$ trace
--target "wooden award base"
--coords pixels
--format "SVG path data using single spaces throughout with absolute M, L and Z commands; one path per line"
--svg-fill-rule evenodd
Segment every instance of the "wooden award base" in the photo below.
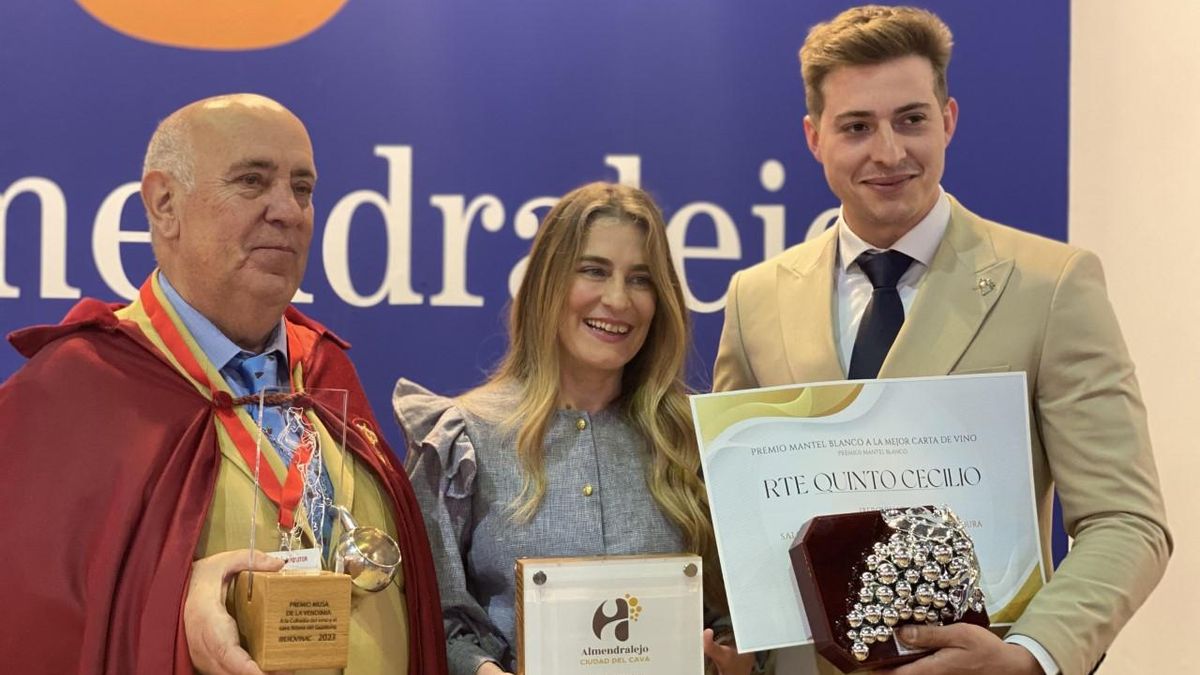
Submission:
M 877 510 L 816 517 L 808 521 L 798 533 L 790 551 L 793 568 L 817 652 L 844 673 L 882 668 L 893 668 L 923 657 L 925 653 L 900 654 L 893 641 L 872 644 L 869 660 L 861 662 L 854 659 L 840 620 L 858 599 L 850 597 L 855 588 L 854 571 L 876 541 L 885 541 L 891 531 Z M 968 611 L 961 621 L 987 627 L 989 623 L 987 614 Z
M 229 608 L 237 623 L 243 647 L 263 671 L 321 668 L 344 668 L 348 662 L 351 583 L 348 575 L 323 571 L 318 573 L 272 572 L 255 572 L 251 596 L 250 572 L 244 571 L 238 575 L 229 599 Z

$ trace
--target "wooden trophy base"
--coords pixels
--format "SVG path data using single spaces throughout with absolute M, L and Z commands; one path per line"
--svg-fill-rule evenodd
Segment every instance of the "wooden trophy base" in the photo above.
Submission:
M 857 599 L 850 597 L 855 588 L 855 571 L 877 541 L 885 541 L 891 531 L 877 510 L 816 517 L 808 521 L 797 535 L 789 553 L 817 652 L 844 673 L 895 667 L 920 658 L 927 653 L 899 653 L 893 641 L 871 644 L 871 656 L 865 661 L 858 661 L 852 656 L 842 620 Z M 987 613 L 968 611 L 961 621 L 987 627 L 989 623 Z
M 244 571 L 238 575 L 228 601 L 230 612 L 237 622 L 242 644 L 261 669 L 267 671 L 321 668 L 344 668 L 348 660 L 351 599 L 351 582 L 348 575 L 329 572 L 254 572 L 251 596 L 250 572 Z

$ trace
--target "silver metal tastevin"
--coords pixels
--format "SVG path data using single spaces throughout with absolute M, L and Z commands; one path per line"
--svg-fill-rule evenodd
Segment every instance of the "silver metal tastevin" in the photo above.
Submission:
M 354 586 L 367 592 L 376 592 L 385 588 L 393 579 L 402 560 L 399 546 L 393 538 L 378 528 L 358 525 L 346 507 L 332 504 L 332 509 L 337 513 L 344 530 L 335 550 L 335 571 L 349 575 Z

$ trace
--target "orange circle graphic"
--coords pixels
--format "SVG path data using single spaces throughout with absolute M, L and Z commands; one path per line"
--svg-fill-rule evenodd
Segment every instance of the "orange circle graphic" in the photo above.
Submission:
M 130 37 L 152 43 L 176 47 L 230 51 L 269 48 L 295 41 L 315 31 L 335 16 L 348 0 L 77 0 L 78 4 L 96 19 L 110 28 Z

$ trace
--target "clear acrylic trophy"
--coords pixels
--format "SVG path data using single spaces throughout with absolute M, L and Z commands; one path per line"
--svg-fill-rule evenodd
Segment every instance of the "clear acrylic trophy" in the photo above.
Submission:
M 250 549 L 256 549 L 256 520 L 266 472 L 272 471 L 273 457 L 279 457 L 288 471 L 271 499 L 279 508 L 279 553 L 272 553 L 287 563 L 281 572 L 240 572 L 231 592 L 230 610 L 237 622 L 243 646 L 263 671 L 345 667 L 348 660 L 352 586 L 364 592 L 380 590 L 390 583 L 401 560 L 397 542 L 377 528 L 358 526 L 347 507 L 335 504 L 336 495 L 342 494 L 347 465 L 352 463 L 352 452 L 346 446 L 348 392 L 334 389 L 317 389 L 298 393 L 265 390 L 256 396 L 255 424 L 257 428 L 253 466 L 255 493 L 250 519 Z M 337 444 L 341 460 L 336 483 L 326 472 L 328 443 Z M 339 525 L 343 531 L 336 546 L 325 541 Z

